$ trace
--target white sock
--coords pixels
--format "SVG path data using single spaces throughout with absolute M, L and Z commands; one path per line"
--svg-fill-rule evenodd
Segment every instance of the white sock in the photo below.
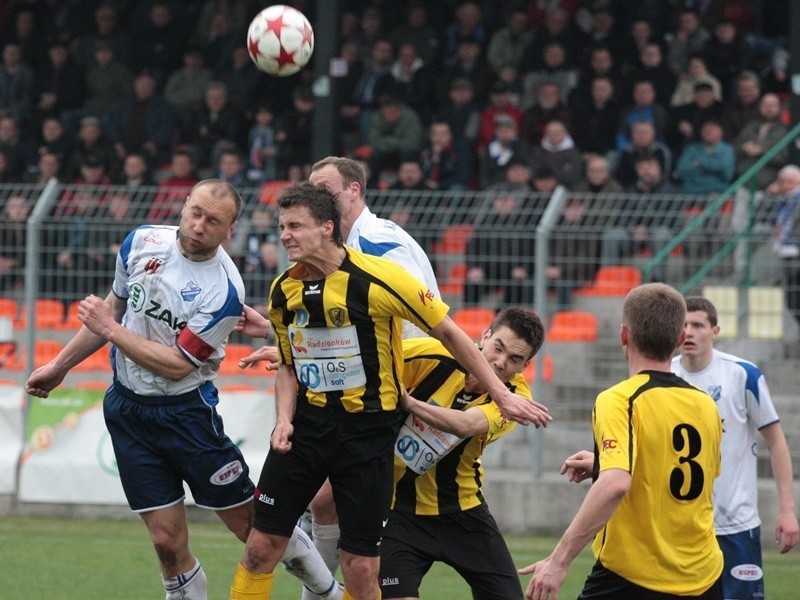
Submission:
M 193 567 L 189 572 L 170 578 L 164 578 L 162 575 L 162 584 L 166 594 L 166 600 L 207 600 L 207 578 L 198 559 Z
M 297 523 L 297 527 L 303 530 L 307 535 L 312 536 L 312 516 L 310 507 L 307 507 L 304 513 L 300 518 Z
M 335 579 L 320 555 L 316 550 L 312 541 L 302 529 L 295 527 L 286 549 L 281 559 L 288 572 L 300 579 L 304 584 L 303 594 L 307 592 L 311 594 L 310 598 L 341 599 L 343 588 Z
M 315 546 L 331 573 L 335 576 L 339 566 L 339 562 L 338 543 L 340 535 L 339 524 L 323 525 L 312 523 L 312 534 Z

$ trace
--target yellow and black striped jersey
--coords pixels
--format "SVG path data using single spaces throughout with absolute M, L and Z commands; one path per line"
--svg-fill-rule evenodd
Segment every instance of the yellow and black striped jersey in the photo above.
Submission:
M 269 316 L 276 337 L 281 363 L 293 365 L 299 384 L 298 401 L 318 406 L 331 406 L 352 413 L 396 410 L 402 383 L 402 320 L 408 320 L 427 332 L 446 318 L 449 307 L 423 284 L 395 263 L 347 248 L 347 254 L 340 268 L 322 280 L 303 281 L 304 265 L 293 265 L 273 282 L 269 299 Z
M 712 497 L 713 484 L 720 471 L 721 422 L 716 406 L 710 396 L 673 374 L 659 371 L 644 371 L 598 394 L 593 411 L 596 470 L 623 469 L 631 474 L 631 486 L 606 526 L 597 533 L 593 545 L 594 554 L 605 567 L 628 580 L 646 588 L 677 595 L 700 595 L 716 581 L 722 571 L 723 559 L 714 531 Z
M 417 399 L 455 410 L 463 410 L 476 407 L 484 412 L 490 425 L 487 433 L 462 440 L 431 427 L 410 415 L 399 433 L 395 446 L 395 496 L 392 508 L 418 515 L 436 515 L 467 510 L 484 503 L 481 489 L 484 473 L 481 461 L 481 455 L 486 445 L 498 439 L 513 429 L 516 423 L 505 419 L 497 406 L 486 393 L 469 393 L 464 390 L 466 373 L 439 341 L 431 338 L 412 338 L 404 341 L 404 360 L 403 383 L 411 395 Z M 531 393 L 523 376 L 519 373 L 506 385 L 510 390 L 531 399 Z

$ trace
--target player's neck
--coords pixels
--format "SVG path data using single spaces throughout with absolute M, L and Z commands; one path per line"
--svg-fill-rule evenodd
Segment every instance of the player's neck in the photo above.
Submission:
M 713 358 L 713 351 L 706 354 L 694 356 L 690 356 L 685 354 L 681 354 L 680 359 L 680 363 L 685 370 L 692 373 L 696 373 L 705 370 L 710 364 Z
M 299 279 L 306 281 L 313 281 L 323 279 L 335 272 L 342 264 L 346 256 L 346 252 L 345 248 L 331 244 L 331 247 L 316 255 L 307 257 L 301 264 L 304 270 L 295 271 L 294 275 Z

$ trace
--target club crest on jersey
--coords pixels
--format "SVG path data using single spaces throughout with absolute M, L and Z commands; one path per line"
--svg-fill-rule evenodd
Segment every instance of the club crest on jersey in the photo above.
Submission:
M 337 327 L 341 327 L 344 323 L 346 318 L 347 313 L 346 309 L 342 308 L 332 308 L 328 310 L 328 315 L 333 325 Z
M 302 333 L 298 331 L 296 332 L 290 332 L 289 336 L 290 340 L 290 343 L 295 351 L 298 353 L 307 353 L 308 351 L 304 345 L 304 339 Z
M 181 290 L 181 295 L 184 301 L 191 302 L 199 295 L 202 290 L 192 280 Z
M 721 385 L 713 385 L 708 388 L 707 392 L 712 398 L 715 402 L 719 402 L 721 398 Z
M 301 308 L 295 311 L 294 324 L 301 327 L 306 325 L 309 321 L 309 313 L 304 309 Z
M 158 257 L 152 257 L 145 263 L 145 272 L 149 274 L 155 274 L 158 269 L 164 264 L 164 260 Z
M 427 305 L 428 301 L 433 302 L 435 299 L 435 295 L 429 288 L 425 292 L 421 291 L 418 292 L 421 301 L 423 305 Z

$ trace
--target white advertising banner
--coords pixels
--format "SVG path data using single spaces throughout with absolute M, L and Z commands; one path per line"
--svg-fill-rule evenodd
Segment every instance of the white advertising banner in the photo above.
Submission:
M 103 392 L 96 390 L 63 390 L 56 390 L 46 399 L 32 399 L 31 408 L 19 478 L 19 500 L 25 502 L 53 502 L 73 504 L 127 504 L 120 482 L 111 441 L 104 424 L 102 409 Z M 251 478 L 257 481 L 269 444 L 269 436 L 274 426 L 274 398 L 271 391 L 221 391 L 218 411 L 223 418 L 226 433 L 240 447 L 251 470 Z M 192 501 L 187 489 L 187 500 Z
M 16 492 L 16 474 L 18 462 L 22 451 L 23 429 L 23 406 L 24 398 L 22 386 L 10 384 L 0 384 L 0 495 L 8 495 Z

